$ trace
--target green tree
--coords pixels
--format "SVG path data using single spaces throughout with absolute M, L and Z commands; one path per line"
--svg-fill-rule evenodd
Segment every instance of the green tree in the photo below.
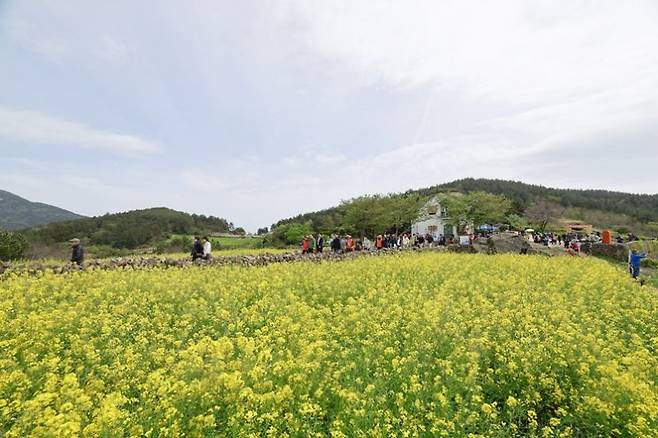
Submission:
M 513 229 L 523 229 L 527 228 L 528 223 L 526 219 L 523 217 L 513 213 L 507 216 L 505 222 Z
M 387 215 L 386 220 L 388 229 L 398 234 L 403 231 L 410 230 L 411 224 L 416 218 L 422 205 L 426 202 L 426 198 L 415 195 L 411 195 L 409 196 L 395 196 L 389 197 L 386 207 Z
M 12 260 L 21 258 L 24 254 L 28 246 L 27 241 L 23 235 L 19 233 L 15 233 L 4 231 L 0 231 L 0 260 Z
M 445 195 L 441 197 L 442 206 L 446 208 L 451 225 L 455 225 L 461 228 L 470 225 L 477 227 L 487 223 L 494 224 L 504 222 L 507 214 L 509 213 L 512 207 L 512 203 L 504 196 L 479 191 L 475 191 L 463 195 L 457 194 L 449 195 Z
M 386 226 L 386 221 L 382 214 L 384 210 L 383 201 L 379 194 L 374 196 L 365 196 L 357 198 L 344 202 L 342 206 L 345 212 L 343 219 L 342 226 L 348 233 L 357 235 L 361 237 L 374 234 L 382 231 Z
M 283 247 L 293 245 L 298 245 L 306 235 L 312 234 L 311 223 L 309 222 L 301 224 L 298 223 L 284 224 L 273 227 L 270 234 L 263 239 L 263 245 L 268 246 Z

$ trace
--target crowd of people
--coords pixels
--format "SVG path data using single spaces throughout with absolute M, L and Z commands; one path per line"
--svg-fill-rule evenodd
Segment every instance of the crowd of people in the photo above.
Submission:
M 456 243 L 454 236 L 448 236 L 428 234 L 403 233 L 377 235 L 372 241 L 368 237 L 356 238 L 348 234 L 344 235 L 332 234 L 328 240 L 329 249 L 334 253 L 348 253 L 356 251 L 375 251 L 387 249 L 401 249 L 444 246 Z M 581 251 L 582 245 L 588 243 L 598 243 L 603 240 L 600 232 L 587 235 L 572 233 L 540 233 L 532 231 L 517 233 L 532 243 L 539 244 L 549 247 L 562 247 L 573 255 L 578 255 Z M 212 246 L 209 237 L 195 236 L 191 254 L 192 260 L 212 260 Z M 304 236 L 300 244 L 302 254 L 323 253 L 326 242 L 323 234 L 311 235 Z M 638 278 L 642 260 L 648 256 L 633 249 L 629 254 L 628 262 L 629 272 L 634 278 Z M 70 262 L 83 266 L 85 254 L 79 239 L 75 238 L 69 241 L 72 251 Z M 472 244 L 481 237 L 486 237 L 487 253 L 492 254 L 497 253 L 491 232 L 480 235 L 476 234 L 470 235 L 468 244 Z M 617 243 L 624 243 L 638 241 L 638 237 L 630 233 L 625 240 L 620 234 L 613 240 Z
M 525 234 L 529 241 L 536 244 L 542 244 L 548 247 L 555 246 L 562 247 L 569 251 L 573 251 L 579 253 L 583 244 L 588 243 L 599 243 L 603 241 L 601 233 L 597 232 L 590 234 L 581 234 L 572 232 L 568 233 L 541 233 L 533 232 Z M 625 238 L 620 234 L 613 240 L 620 244 L 639 241 L 638 237 L 631 233 Z
M 376 251 L 386 249 L 401 249 L 444 246 L 456 243 L 455 237 L 429 234 L 402 233 L 377 235 L 372 241 L 368 237 L 356 238 L 348 234 L 344 235 L 332 234 L 328 240 L 329 249 L 334 253 L 338 254 L 359 251 Z M 578 255 L 581 251 L 582 245 L 588 243 L 598 243 L 602 241 L 601 233 L 597 232 L 587 235 L 575 233 L 540 233 L 532 231 L 517 233 L 532 243 L 552 247 L 559 247 L 574 255 Z M 304 237 L 300 244 L 302 254 L 323 253 L 325 245 L 325 237 L 321 234 L 314 235 L 310 234 Z M 468 244 L 472 244 L 482 238 L 486 238 L 487 254 L 496 254 L 496 249 L 492 233 L 469 234 Z M 634 278 L 639 277 L 641 260 L 647 256 L 632 250 L 629 254 L 629 271 Z M 615 240 L 616 243 L 624 243 L 640 240 L 630 233 L 626 239 L 619 235 Z
M 549 247 L 562 247 L 567 250 L 579 252 L 583 243 L 596 243 L 601 242 L 601 236 L 599 232 L 589 235 L 585 235 L 574 233 L 544 233 L 533 232 L 524 234 L 530 243 L 540 244 Z
M 424 247 L 443 246 L 455 243 L 453 236 L 447 236 L 440 235 L 403 233 L 401 234 L 384 234 L 378 235 L 372 240 L 367 237 L 357 238 L 347 234 L 346 235 L 332 234 L 327 241 L 329 249 L 335 253 L 346 253 L 356 251 L 373 251 L 387 249 L 403 249 L 415 247 Z M 315 236 L 311 234 L 304 237 L 300 243 L 301 254 L 320 253 L 324 252 L 325 238 L 321 233 Z

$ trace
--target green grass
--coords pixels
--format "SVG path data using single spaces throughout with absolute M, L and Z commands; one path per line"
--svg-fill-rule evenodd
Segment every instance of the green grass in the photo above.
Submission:
M 263 237 L 237 236 L 232 237 L 228 236 L 218 236 L 209 238 L 213 246 L 213 250 L 236 249 L 251 249 L 262 248 L 263 242 Z M 170 240 L 181 237 L 185 237 L 193 240 L 193 235 L 172 235 Z
M 211 237 L 211 241 L 216 247 L 219 243 L 219 249 L 248 249 L 261 248 L 262 246 L 263 239 L 259 237 Z

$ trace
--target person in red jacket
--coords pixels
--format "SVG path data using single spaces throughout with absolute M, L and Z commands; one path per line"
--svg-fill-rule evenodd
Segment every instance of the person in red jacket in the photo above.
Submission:
M 347 252 L 351 252 L 354 251 L 354 247 L 355 243 L 352 237 L 352 236 L 347 235 L 346 246 L 346 250 Z
M 309 242 L 307 237 L 304 237 L 301 244 L 302 248 L 302 254 L 306 254 L 309 252 L 310 246 Z
M 383 237 L 380 235 L 378 235 L 376 239 L 375 246 L 377 250 L 381 250 L 382 249 L 384 244 Z

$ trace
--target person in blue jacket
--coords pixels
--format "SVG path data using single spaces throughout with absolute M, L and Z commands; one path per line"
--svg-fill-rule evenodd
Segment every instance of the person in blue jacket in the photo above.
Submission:
M 633 278 L 637 279 L 640 273 L 641 263 L 642 259 L 646 258 L 646 253 L 640 253 L 636 250 L 632 250 L 629 256 L 629 264 L 630 272 Z

